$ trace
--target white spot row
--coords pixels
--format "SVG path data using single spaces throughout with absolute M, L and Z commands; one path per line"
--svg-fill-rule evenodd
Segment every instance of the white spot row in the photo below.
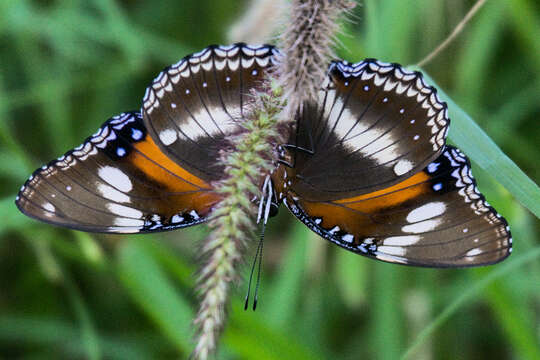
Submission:
M 147 89 L 143 99 L 143 109 L 149 114 L 159 106 L 159 101 L 164 95 L 165 91 L 169 92 L 173 90 L 172 85 L 178 83 L 181 77 L 187 78 L 197 73 L 202 69 L 209 72 L 214 67 L 218 70 L 222 70 L 227 65 L 230 71 L 236 71 L 240 65 L 244 68 L 251 68 L 255 62 L 262 68 L 266 68 L 271 63 L 276 63 L 279 53 L 275 48 L 266 46 L 243 46 L 234 45 L 229 47 L 208 48 L 187 58 L 181 60 L 177 63 L 173 65 L 165 72 L 161 72 L 155 79 L 152 86 Z M 255 76 L 259 73 L 255 68 L 251 73 Z M 186 89 L 184 93 L 189 94 L 189 89 Z M 207 87 L 207 83 L 203 82 L 203 87 Z M 231 79 L 228 76 L 226 80 L 228 83 Z M 214 60 L 210 59 L 214 53 Z M 241 51 L 241 56 L 237 53 Z
M 376 86 L 382 86 L 384 91 L 394 91 L 399 95 L 404 93 L 409 97 L 416 97 L 417 102 L 421 104 L 421 107 L 427 110 L 427 116 L 432 119 L 426 123 L 431 127 L 431 131 L 434 135 L 428 140 L 432 143 L 434 152 L 439 150 L 444 144 L 447 135 L 449 119 L 446 106 L 439 98 L 434 88 L 427 85 L 422 77 L 417 73 L 407 71 L 397 65 L 389 64 L 378 61 L 369 60 L 356 64 L 350 65 L 344 61 L 333 64 L 342 72 L 342 74 L 345 78 L 352 77 L 358 77 L 364 81 L 372 80 Z M 363 86 L 364 91 L 368 91 L 370 87 L 368 84 Z M 402 114 L 406 111 L 403 108 L 398 111 Z M 387 102 L 389 98 L 385 97 L 382 102 Z M 415 136 L 414 141 L 420 138 Z

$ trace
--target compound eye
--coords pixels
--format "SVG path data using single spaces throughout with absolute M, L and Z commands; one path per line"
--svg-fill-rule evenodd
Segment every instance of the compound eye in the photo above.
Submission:
M 278 203 L 272 202 L 270 208 L 269 217 L 273 217 L 277 215 L 278 213 L 279 207 L 280 205 Z

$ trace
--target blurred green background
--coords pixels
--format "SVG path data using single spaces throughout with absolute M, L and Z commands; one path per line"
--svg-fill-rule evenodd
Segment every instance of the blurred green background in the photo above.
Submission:
M 21 216 L 13 204 L 16 192 L 34 169 L 80 143 L 112 115 L 139 108 L 145 88 L 163 67 L 212 43 L 228 43 L 229 29 L 246 10 L 248 2 L 186 0 L 182 1 L 102 0 L 1 0 L 0 5 L 0 358 L 41 359 L 124 359 L 187 358 L 191 350 L 192 318 L 198 305 L 193 288 L 197 248 L 208 232 L 204 226 L 164 234 L 137 236 L 100 236 L 55 228 Z M 443 270 L 411 268 L 372 261 L 335 247 L 311 233 L 283 209 L 267 230 L 259 306 L 256 312 L 243 312 L 244 282 L 236 289 L 229 310 L 230 319 L 221 343 L 218 359 L 397 359 L 409 351 L 410 359 L 540 359 L 540 248 L 538 219 L 488 173 L 474 165 L 481 190 L 511 225 L 514 241 L 514 255 L 499 265 L 476 269 Z M 456 104 L 465 111 L 534 182 L 540 177 L 540 4 L 533 0 L 490 0 L 457 40 L 424 68 Z M 344 27 L 339 54 L 350 62 L 369 57 L 410 65 L 419 61 L 447 36 L 475 2 L 467 0 L 367 0 L 354 10 L 354 23 Z M 540 205 L 537 188 L 529 203 Z M 246 263 L 252 262 L 255 246 L 246 254 Z M 514 188 L 524 188 L 528 184 L 513 179 Z

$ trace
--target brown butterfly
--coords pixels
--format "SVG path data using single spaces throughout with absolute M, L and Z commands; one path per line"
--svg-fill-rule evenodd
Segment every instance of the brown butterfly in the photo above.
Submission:
M 485 200 L 472 176 L 468 159 L 456 147 L 444 145 L 449 123 L 446 104 L 440 101 L 435 89 L 425 83 L 420 73 L 407 71 L 398 65 L 367 59 L 354 65 L 341 61 L 331 63 L 317 102 L 306 104 L 289 135 L 289 143 L 276 145 L 281 157 L 274 170 L 260 185 L 263 191 L 259 216 L 266 220 L 271 214 L 270 209 L 282 203 L 301 221 L 317 234 L 350 251 L 388 262 L 430 267 L 459 267 L 492 264 L 510 255 L 512 240 L 507 222 Z M 222 175 L 224 168 L 216 161 L 219 152 L 228 142 L 250 101 L 249 93 L 264 81 L 265 72 L 277 61 L 278 52 L 274 47 L 236 44 L 229 46 L 211 46 L 165 69 L 146 91 L 141 112 L 125 112 L 106 121 L 97 132 L 78 147 L 34 172 L 19 192 L 16 201 L 18 208 L 28 216 L 57 225 L 90 232 L 135 233 L 170 230 L 198 224 L 207 220 L 213 207 L 221 198 L 210 185 Z

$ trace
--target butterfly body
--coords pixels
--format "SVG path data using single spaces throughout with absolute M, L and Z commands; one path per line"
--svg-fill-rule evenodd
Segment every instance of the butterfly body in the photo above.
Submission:
M 273 216 L 282 202 L 301 221 L 320 236 L 350 251 L 388 262 L 432 267 L 474 266 L 498 262 L 510 254 L 512 238 L 507 223 L 485 200 L 470 172 L 470 163 L 458 149 L 444 144 L 449 122 L 446 105 L 439 100 L 435 90 L 424 82 L 420 73 L 407 71 L 400 66 L 367 59 L 360 63 L 335 62 L 331 64 L 317 101 L 305 104 L 287 134 L 287 144 L 276 144 L 276 166 L 271 174 L 260 174 L 259 220 Z M 222 150 L 234 147 L 231 141 L 242 130 L 241 123 L 253 105 L 253 92 L 264 91 L 265 73 L 271 72 L 280 55 L 274 47 L 237 44 L 225 47 L 212 46 L 165 69 L 146 90 L 141 111 L 124 113 L 109 120 L 79 147 L 36 171 L 20 190 L 16 203 L 20 210 L 31 217 L 62 226 L 93 232 L 137 233 L 177 229 L 206 221 L 221 197 L 214 187 L 224 172 L 224 165 L 218 161 Z

